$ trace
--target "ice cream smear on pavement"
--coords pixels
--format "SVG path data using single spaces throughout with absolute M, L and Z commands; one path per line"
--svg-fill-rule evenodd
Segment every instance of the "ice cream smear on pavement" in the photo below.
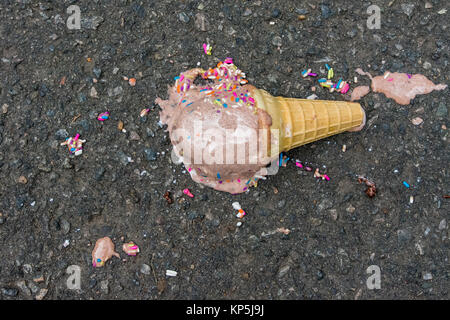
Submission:
M 396 103 L 403 105 L 408 105 L 415 96 L 418 95 L 427 94 L 435 90 L 444 90 L 448 86 L 443 84 L 435 84 L 423 75 L 417 74 L 412 75 L 407 73 L 391 73 L 390 71 L 386 71 L 384 75 L 372 77 L 370 73 L 364 71 L 360 68 L 354 70 L 359 74 L 368 76 L 372 81 L 371 86 L 372 92 L 380 92 L 386 95 L 386 97 L 394 99 Z M 356 92 L 354 100 L 354 95 L 352 92 L 352 101 L 362 98 L 361 92 Z M 353 90 L 356 91 L 359 87 L 358 87 Z
M 328 101 L 274 97 L 267 92 L 248 84 L 244 73 L 235 66 L 231 58 L 226 58 L 223 62 L 219 62 L 216 67 L 205 70 L 197 68 L 186 71 L 175 77 L 175 84 L 168 89 L 168 101 L 157 98 L 155 102 L 161 106 L 160 118 L 162 123 L 167 125 L 174 153 L 184 164 L 193 180 L 218 190 L 229 192 L 234 194 L 244 192 L 267 175 L 276 173 L 274 166 L 278 168 L 278 158 L 280 153 L 323 138 L 346 131 L 361 130 L 365 123 L 365 112 L 358 103 L 342 101 Z
M 120 258 L 120 256 L 116 251 L 115 253 L 115 248 L 114 244 L 110 238 L 108 237 L 104 237 L 97 240 L 94 248 L 92 252 L 92 261 L 93 267 L 103 267 L 106 261 L 108 261 L 113 255 L 119 258 Z

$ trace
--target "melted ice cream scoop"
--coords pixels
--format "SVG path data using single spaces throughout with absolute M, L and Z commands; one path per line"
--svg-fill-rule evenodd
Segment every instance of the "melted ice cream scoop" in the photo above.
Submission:
M 105 238 L 98 239 L 94 248 L 92 252 L 92 263 L 94 267 L 102 267 L 105 263 L 106 261 L 110 259 L 113 255 L 119 258 L 120 258 L 120 255 L 116 252 L 114 250 L 115 247 L 113 242 L 112 241 L 109 237 L 103 237 Z
M 271 118 L 265 111 L 255 107 L 255 101 L 252 96 L 252 85 L 246 85 L 245 74 L 232 63 L 231 58 L 219 63 L 217 68 L 208 70 L 192 69 L 175 78 L 176 82 L 174 86 L 169 89 L 169 99 L 164 101 L 159 98 L 155 100 L 162 108 L 160 115 L 162 122 L 167 124 L 175 154 L 181 158 L 194 181 L 204 184 L 219 190 L 235 193 L 244 191 L 255 182 L 253 177 L 264 174 L 264 167 L 271 161 L 257 152 L 252 152 L 252 147 L 258 150 L 258 143 L 253 143 L 261 139 L 259 130 L 263 127 L 268 129 L 271 124 Z M 194 84 L 194 80 L 197 76 L 214 81 L 201 85 Z
M 409 104 L 416 95 L 427 94 L 435 90 L 444 90 L 448 85 L 440 84 L 436 85 L 422 74 L 415 74 L 413 75 L 405 73 L 392 73 L 388 71 L 383 75 L 373 77 L 367 72 L 365 72 L 359 68 L 355 71 L 362 75 L 367 75 L 372 81 L 371 87 L 374 92 L 380 92 L 386 95 L 386 97 L 394 99 L 398 104 L 405 105 Z

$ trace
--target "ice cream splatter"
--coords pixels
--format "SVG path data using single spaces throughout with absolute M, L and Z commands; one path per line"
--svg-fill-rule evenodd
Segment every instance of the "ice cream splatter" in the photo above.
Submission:
M 140 252 L 139 248 L 135 243 L 131 241 L 131 242 L 123 244 L 122 250 L 128 255 L 135 256 Z
M 96 244 L 93 251 L 92 252 L 92 263 L 94 267 L 100 267 L 104 266 L 105 262 L 110 259 L 113 255 L 119 258 L 120 258 L 120 255 L 116 252 L 114 250 L 115 247 L 113 242 L 112 241 L 109 237 L 105 237 L 97 240 Z
M 371 87 L 373 92 L 380 92 L 386 95 L 386 97 L 394 99 L 396 103 L 403 105 L 410 104 L 411 100 L 415 98 L 416 95 L 427 94 L 435 90 L 443 90 L 447 88 L 447 85 L 443 84 L 435 84 L 423 75 L 419 74 L 415 74 L 413 75 L 405 73 L 392 73 L 388 71 L 383 75 L 373 77 L 367 72 L 365 72 L 359 68 L 355 70 L 359 74 L 368 76 L 372 81 Z
M 355 101 L 359 100 L 370 92 L 370 88 L 367 86 L 359 86 L 354 89 L 353 90 L 351 94 L 351 101 Z

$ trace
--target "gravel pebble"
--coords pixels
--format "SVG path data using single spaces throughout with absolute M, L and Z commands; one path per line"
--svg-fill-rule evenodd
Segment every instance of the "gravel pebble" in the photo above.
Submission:
M 274 46 L 281 47 L 283 43 L 282 40 L 283 39 L 279 36 L 276 36 L 272 38 L 272 43 Z
M 14 297 L 18 295 L 18 290 L 14 288 L 2 288 L 1 291 L 2 294 L 6 296 Z
M 444 102 L 440 102 L 438 107 L 436 111 L 436 116 L 440 118 L 443 117 L 445 117 L 447 114 L 448 113 L 446 105 Z
M 38 300 L 43 300 L 47 294 L 48 293 L 48 289 L 44 288 L 42 290 L 41 288 L 38 294 L 39 295 L 36 295 L 35 299 Z
M 405 14 L 410 18 L 412 16 L 415 6 L 414 4 L 410 3 L 403 3 L 402 5 L 401 3 L 401 8 L 404 14 Z
M 150 148 L 146 148 L 145 150 L 144 148 L 144 153 L 147 160 L 150 161 L 156 161 L 157 159 L 157 153 L 151 149 Z
M 178 16 L 179 20 L 185 23 L 188 23 L 190 20 L 189 16 L 184 12 L 181 12 Z
M 149 265 L 145 264 L 142 264 L 140 270 L 141 273 L 147 275 L 149 275 L 151 273 L 151 269 Z

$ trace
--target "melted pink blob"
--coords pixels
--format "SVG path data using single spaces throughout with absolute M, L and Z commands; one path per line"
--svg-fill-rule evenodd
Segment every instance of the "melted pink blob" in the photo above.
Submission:
M 354 71 L 362 75 L 367 75 L 372 81 L 371 87 L 374 92 L 380 92 L 386 95 L 386 97 L 394 99 L 396 103 L 403 105 L 407 105 L 416 95 L 427 94 L 435 90 L 444 90 L 448 85 L 440 84 L 436 85 L 423 75 L 419 74 L 412 75 L 404 73 L 390 73 L 388 70 L 384 75 L 373 77 L 367 72 L 365 72 L 359 68 Z
M 112 241 L 109 237 L 105 237 L 97 240 L 96 244 L 92 252 L 92 263 L 94 267 L 100 267 L 104 266 L 105 262 L 107 261 L 113 256 L 120 258 L 120 255 L 116 252 L 114 250 L 114 245 Z
M 367 86 L 359 86 L 354 89 L 353 90 L 351 94 L 351 101 L 355 101 L 359 100 L 370 92 L 370 88 Z

